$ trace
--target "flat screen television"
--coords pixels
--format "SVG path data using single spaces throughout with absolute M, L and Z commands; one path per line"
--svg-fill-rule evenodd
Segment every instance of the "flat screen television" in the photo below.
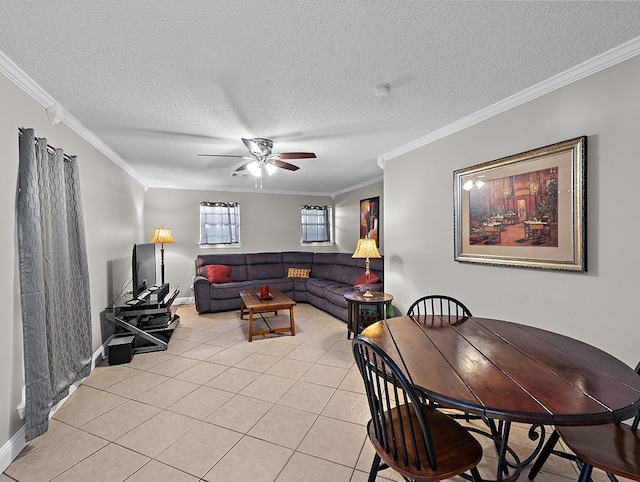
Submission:
M 155 244 L 151 243 L 134 244 L 132 256 L 132 294 L 135 299 L 143 292 L 150 287 L 156 284 L 156 251 Z

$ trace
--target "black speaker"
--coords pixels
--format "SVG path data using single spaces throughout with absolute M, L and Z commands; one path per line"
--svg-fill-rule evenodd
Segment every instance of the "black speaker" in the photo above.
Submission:
M 117 365 L 131 362 L 133 355 L 133 343 L 136 336 L 123 336 L 114 338 L 108 343 L 108 359 L 109 365 Z
M 162 303 L 164 299 L 169 293 L 169 283 L 164 283 L 157 289 L 152 292 L 150 297 L 150 301 L 153 302 L 158 303 Z

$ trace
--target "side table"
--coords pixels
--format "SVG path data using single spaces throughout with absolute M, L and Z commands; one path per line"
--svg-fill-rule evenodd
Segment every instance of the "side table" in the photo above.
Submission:
M 367 320 L 368 324 L 386 318 L 387 309 L 390 305 L 394 297 L 389 294 L 381 292 L 373 292 L 371 297 L 364 297 L 362 292 L 349 292 L 344 295 L 348 306 L 347 339 L 351 339 L 351 335 L 360 333 L 363 328 L 363 320 L 360 313 L 363 306 L 372 305 L 376 305 L 377 315 L 376 319 L 371 319 Z

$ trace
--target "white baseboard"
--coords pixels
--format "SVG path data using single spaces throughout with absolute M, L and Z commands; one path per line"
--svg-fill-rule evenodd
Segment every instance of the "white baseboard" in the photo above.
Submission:
M 4 472 L 27 445 L 25 440 L 26 434 L 26 429 L 24 425 L 0 448 L 0 473 Z M 58 403 L 50 410 L 49 419 L 60 409 L 69 397 L 82 383 L 84 379 L 72 384 L 69 390 L 69 395 Z M 91 372 L 104 355 L 104 346 L 100 346 L 92 356 Z M 20 405 L 24 407 L 24 399 Z M 21 411 L 19 406 L 18 411 Z M 23 396 L 24 398 L 24 389 Z
M 193 296 L 188 296 L 190 297 L 176 298 L 173 303 L 172 307 L 176 307 L 184 305 L 191 305 L 195 303 Z
M 4 472 L 11 463 L 21 452 L 27 445 L 25 440 L 26 432 L 24 424 L 16 433 L 0 450 L 0 471 Z

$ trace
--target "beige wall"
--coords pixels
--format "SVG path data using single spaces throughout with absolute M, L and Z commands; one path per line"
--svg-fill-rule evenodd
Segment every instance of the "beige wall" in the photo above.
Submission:
M 15 227 L 15 206 L 18 160 L 18 127 L 34 127 L 36 136 L 47 138 L 50 144 L 63 149 L 67 154 L 78 155 L 91 289 L 93 340 L 93 351 L 97 350 L 101 344 L 99 314 L 109 303 L 119 286 L 123 274 L 130 271 L 130 247 L 142 234 L 143 200 L 144 188 L 115 164 L 64 124 L 50 125 L 43 107 L 0 73 L 0 157 L 3 166 L 2 185 L 0 192 L 0 224 L 5 227 L 0 234 L 0 264 L 5 267 L 0 272 L 0 290 L 8 301 L 0 319 L 0 384 L 3 388 L 0 392 L 0 446 L 4 445 L 23 426 L 15 408 L 20 402 L 23 382 L 22 367 L 22 338 L 17 245 Z
M 378 182 L 368 186 L 337 195 L 335 198 L 336 214 L 336 242 L 341 252 L 354 252 L 359 236 L 359 208 L 360 200 L 375 197 L 380 197 L 380 224 L 381 228 L 379 234 L 379 252 L 384 255 L 384 238 L 385 234 L 384 225 L 384 207 L 383 182 Z
M 445 293 L 461 299 L 477 315 L 509 320 L 553 330 L 585 341 L 601 348 L 634 367 L 638 360 L 638 310 L 635 303 L 639 293 L 640 256 L 636 247 L 640 232 L 640 220 L 637 216 L 640 142 L 640 60 L 638 56 L 445 138 L 388 161 L 385 168 L 385 283 L 400 308 L 405 311 L 414 299 L 427 293 Z M 466 264 L 453 261 L 453 227 L 452 174 L 454 170 L 580 136 L 588 136 L 588 180 L 587 209 L 588 274 Z

